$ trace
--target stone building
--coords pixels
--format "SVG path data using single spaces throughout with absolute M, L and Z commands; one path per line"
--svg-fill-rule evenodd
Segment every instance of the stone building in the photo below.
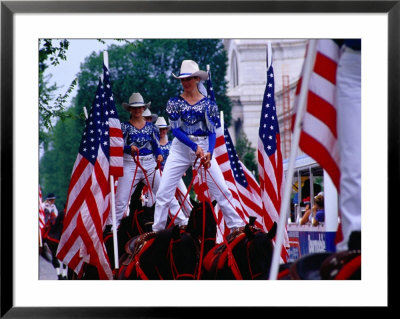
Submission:
M 301 39 L 270 40 L 264 39 L 228 39 L 223 42 L 228 55 L 228 68 L 227 72 L 228 88 L 227 94 L 232 102 L 232 125 L 229 130 L 234 142 L 241 130 L 244 132 L 254 148 L 257 149 L 258 133 L 262 103 L 266 82 L 266 66 L 267 44 L 269 40 L 272 45 L 272 64 L 274 69 L 275 87 L 275 99 L 282 143 L 282 152 L 283 158 L 288 158 L 290 151 L 291 134 L 290 133 L 291 117 L 296 86 L 300 76 L 304 59 L 307 40 Z

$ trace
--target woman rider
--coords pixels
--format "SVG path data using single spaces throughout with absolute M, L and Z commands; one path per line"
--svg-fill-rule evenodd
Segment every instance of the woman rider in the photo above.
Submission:
M 155 123 L 159 130 L 160 134 L 160 147 L 163 153 L 164 160 L 161 164 L 162 170 L 164 167 L 169 154 L 170 149 L 173 142 L 168 140 L 168 136 L 167 134 L 170 128 L 170 124 L 169 126 L 164 118 L 165 117 L 159 117 Z M 182 207 L 183 210 L 186 216 L 190 216 L 191 211 L 193 207 L 190 202 L 190 198 L 187 194 L 187 189 L 181 177 L 177 189 L 178 192 L 177 195 L 178 202 L 182 205 L 183 200 L 186 195 L 186 198 Z
M 115 198 L 117 228 L 129 206 L 130 195 L 135 191 L 136 186 L 141 180 L 153 191 L 152 195 L 154 197 L 159 187 L 160 179 L 160 173 L 157 169 L 156 161 L 162 162 L 163 158 L 159 143 L 159 134 L 158 130 L 153 123 L 146 122 L 142 115 L 143 111 L 149 106 L 151 102 L 145 103 L 140 93 L 133 93 L 129 99 L 129 103 L 123 103 L 123 107 L 131 114 L 129 121 L 121 123 L 121 127 L 124 139 L 123 176 L 119 178 Z M 188 220 L 180 210 L 174 223 L 181 225 L 186 225 Z M 171 213 L 176 213 L 180 207 L 176 199 L 171 201 L 170 205 Z M 106 224 L 112 224 L 112 218 L 111 213 Z M 140 165 L 136 164 L 138 160 Z
M 191 60 L 184 60 L 181 65 L 180 74 L 174 77 L 180 80 L 184 92 L 178 96 L 169 99 L 166 109 L 175 139 L 172 143 L 168 159 L 163 170 L 163 176 L 156 197 L 156 204 L 154 216 L 153 232 L 165 229 L 169 206 L 174 195 L 170 190 L 176 188 L 183 174 L 198 158 L 197 166 L 201 161 L 208 170 L 207 181 L 210 193 L 219 203 L 226 223 L 231 232 L 236 228 L 244 226 L 244 222 L 232 206 L 233 198 L 225 182 L 221 171 L 216 161 L 212 156 L 216 140 L 215 130 L 218 119 L 218 108 L 216 103 L 206 97 L 199 92 L 198 86 L 201 80 L 207 80 L 208 74 L 204 71 L 199 70 L 197 63 Z

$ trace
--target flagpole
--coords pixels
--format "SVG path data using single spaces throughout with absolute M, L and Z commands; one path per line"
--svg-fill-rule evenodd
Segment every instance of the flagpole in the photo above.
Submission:
M 117 234 L 116 219 L 115 202 L 114 181 L 114 176 L 110 174 L 110 179 L 111 201 L 112 223 L 113 224 L 112 228 L 113 232 L 114 255 L 114 259 L 115 269 L 119 269 L 119 265 L 118 254 L 119 256 L 118 247 L 118 239 Z M 104 64 L 108 70 L 109 67 L 108 58 L 108 51 L 104 51 L 103 55 Z
M 288 170 L 286 176 L 284 188 L 284 192 L 280 210 L 280 214 L 275 245 L 270 271 L 269 280 L 276 280 L 277 278 L 282 244 L 284 235 L 284 231 L 287 220 L 287 215 L 290 199 L 292 180 L 293 176 L 295 159 L 297 154 L 299 143 L 301 127 L 301 123 L 306 104 L 308 87 L 315 59 L 316 49 L 316 40 L 310 40 L 307 53 L 304 64 L 304 72 L 302 80 L 301 90 L 299 96 L 299 103 L 297 108 L 290 154 L 288 166 Z

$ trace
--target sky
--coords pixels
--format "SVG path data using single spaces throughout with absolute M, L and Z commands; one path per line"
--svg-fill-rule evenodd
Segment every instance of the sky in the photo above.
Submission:
M 65 94 L 71 83 L 76 77 L 80 70 L 80 66 L 84 61 L 87 56 L 91 55 L 92 52 L 101 52 L 107 49 L 109 45 L 114 44 L 120 45 L 124 43 L 116 40 L 103 40 L 107 43 L 104 44 L 96 39 L 68 39 L 70 43 L 66 54 L 67 60 L 60 60 L 59 64 L 55 66 L 49 66 L 45 72 L 45 76 L 50 75 L 49 84 L 51 85 L 56 83 L 59 88 L 55 93 L 54 98 L 55 98 L 61 94 Z M 79 83 L 78 83 L 67 100 L 66 106 L 69 108 L 72 98 L 77 94 Z M 40 145 L 39 150 L 39 156 L 40 158 L 44 155 L 43 145 Z
M 69 39 L 69 47 L 66 53 L 67 61 L 61 60 L 59 64 L 55 66 L 51 66 L 46 70 L 45 75 L 51 75 L 50 84 L 56 83 L 61 88 L 56 93 L 55 98 L 60 94 L 65 94 L 70 84 L 76 77 L 80 70 L 80 65 L 84 62 L 85 58 L 93 52 L 101 52 L 107 49 L 109 45 L 114 44 L 120 45 L 124 43 L 114 40 L 103 40 L 107 43 L 105 45 L 96 39 Z M 77 95 L 77 86 L 76 86 L 67 102 L 68 107 L 73 96 Z

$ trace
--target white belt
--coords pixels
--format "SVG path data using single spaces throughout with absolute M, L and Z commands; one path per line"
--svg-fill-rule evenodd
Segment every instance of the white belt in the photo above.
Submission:
M 189 138 L 193 141 L 199 141 L 207 139 L 208 136 L 200 136 L 188 135 Z
M 139 156 L 139 160 L 142 161 L 144 161 L 153 160 L 154 158 L 152 154 L 148 154 L 150 155 L 143 156 Z

